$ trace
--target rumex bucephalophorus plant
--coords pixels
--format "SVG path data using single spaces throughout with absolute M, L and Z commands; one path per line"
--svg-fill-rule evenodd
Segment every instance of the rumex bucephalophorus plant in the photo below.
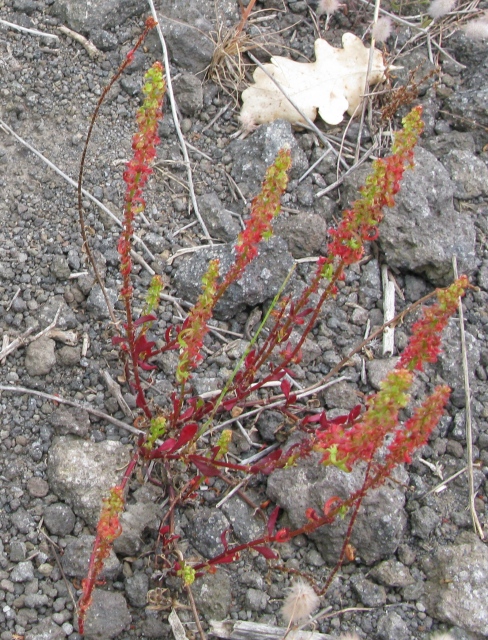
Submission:
M 340 558 L 324 589 L 344 560 L 357 511 L 366 493 L 390 476 L 395 466 L 409 461 L 413 452 L 426 443 L 448 400 L 449 387 L 439 386 L 402 425 L 398 414 L 407 404 L 415 372 L 428 362 L 434 362 L 440 350 L 440 334 L 470 284 L 463 276 L 446 289 L 436 291 L 437 301 L 425 310 L 423 318 L 414 325 L 411 341 L 377 393 L 368 398 L 363 414 L 358 406 L 345 416 L 328 421 L 325 411 L 310 413 L 298 400 L 291 387 L 292 365 L 299 362 L 302 345 L 312 330 L 326 301 L 334 296 L 347 268 L 363 258 L 365 243 L 376 238 L 385 207 L 392 207 L 405 169 L 413 165 L 413 149 L 422 131 L 421 108 L 416 106 L 403 121 L 403 129 L 396 134 L 390 156 L 375 161 L 359 199 L 346 210 L 338 227 L 330 230 L 326 257 L 320 258 L 311 279 L 298 298 L 277 297 L 223 389 L 214 398 L 202 399 L 192 392 L 191 377 L 203 359 L 202 348 L 216 304 L 258 254 L 260 244 L 272 235 L 272 221 L 279 212 L 281 195 L 286 191 L 291 160 L 289 150 L 282 149 L 266 174 L 260 194 L 252 201 L 251 213 L 234 247 L 235 259 L 228 272 L 222 275 L 218 259 L 211 261 L 202 280 L 202 292 L 181 325 L 167 329 L 162 348 L 150 336 L 155 320 L 162 282 L 156 275 L 149 288 L 143 315 L 134 319 L 131 253 L 135 220 L 145 205 L 142 190 L 150 174 L 158 142 L 157 131 L 165 89 L 162 65 L 157 63 L 146 73 L 144 90 L 145 98 L 137 116 L 138 130 L 132 141 L 133 155 L 123 175 L 126 186 L 123 226 L 118 245 L 122 283 L 120 296 L 126 312 L 120 333 L 112 339 L 124 359 L 126 379 L 135 394 L 140 413 L 136 426 L 141 430 L 131 462 L 119 483 L 104 501 L 89 567 L 78 609 L 80 634 L 84 632 L 84 621 L 103 563 L 121 532 L 120 517 L 124 507 L 127 485 L 137 466 L 159 460 L 165 469 L 169 502 L 159 530 L 165 573 L 179 576 L 187 587 L 202 573 L 215 571 L 218 565 L 235 561 L 246 550 L 255 550 L 270 561 L 279 557 L 270 544 L 285 542 L 300 534 L 310 533 L 351 509 L 352 515 Z M 268 474 L 278 468 L 289 467 L 312 452 L 320 452 L 322 464 L 334 465 L 347 472 L 360 462 L 367 465 L 361 489 L 346 499 L 331 498 L 319 513 L 313 509 L 306 510 L 307 522 L 297 530 L 276 527 L 280 508 L 276 507 L 266 516 L 263 536 L 243 544 L 229 545 L 226 532 L 222 532 L 224 552 L 213 558 L 191 563 L 183 559 L 174 529 L 174 510 L 194 498 L 198 489 L 209 477 L 223 478 L 225 474 L 249 475 Z M 232 433 L 226 429 L 212 444 L 201 444 L 201 438 L 219 428 L 228 416 L 237 416 L 253 405 L 276 407 L 276 398 L 280 409 L 305 436 L 288 450 L 277 449 L 255 464 L 249 465 L 231 463 L 226 457 Z M 179 352 L 170 407 L 164 411 L 147 398 L 147 375 L 156 368 L 154 357 L 171 349 Z M 175 463 L 189 471 L 189 479 L 184 486 L 172 486 L 172 467 Z M 261 393 L 269 382 L 278 383 L 282 395 L 270 397 Z M 391 438 L 385 455 L 377 456 L 387 436 Z M 295 342 L 290 341 L 291 332 L 299 328 L 301 337 Z

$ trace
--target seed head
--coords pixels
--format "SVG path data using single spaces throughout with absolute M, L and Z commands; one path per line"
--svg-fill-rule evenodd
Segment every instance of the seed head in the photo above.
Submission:
M 488 39 L 488 13 L 483 16 L 479 18 L 470 21 L 462 27 L 462 30 L 468 38 L 475 40 L 479 40 Z
M 373 25 L 372 34 L 375 40 L 379 43 L 385 42 L 391 34 L 392 30 L 392 24 L 391 19 L 387 16 L 383 16 L 378 19 L 378 21 Z
M 318 6 L 316 11 L 317 15 L 321 15 L 326 14 L 328 17 L 335 13 L 339 9 L 340 5 L 339 0 L 319 0 Z
M 436 19 L 440 18 L 445 15 L 449 13 L 455 6 L 457 0 L 433 0 L 430 5 L 428 9 L 428 13 L 431 18 Z
M 320 602 L 319 598 L 313 589 L 309 584 L 302 581 L 296 581 L 289 590 L 289 592 L 284 602 L 281 612 L 284 619 L 287 624 L 291 624 L 297 622 L 307 619 L 319 606 Z

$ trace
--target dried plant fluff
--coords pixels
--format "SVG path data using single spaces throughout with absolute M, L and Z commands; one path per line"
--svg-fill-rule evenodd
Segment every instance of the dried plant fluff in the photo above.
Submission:
M 440 632 L 442 633 L 437 633 L 432 636 L 431 635 L 431 640 L 454 640 L 453 636 L 449 633 L 444 633 Z
M 483 17 L 470 21 L 462 27 L 462 31 L 466 34 L 465 35 L 471 39 L 476 40 L 488 39 L 488 15 L 483 16 Z
M 343 635 L 340 636 L 340 640 L 360 640 L 359 636 L 357 634 L 353 632 L 354 633 L 347 633 Z
M 251 114 L 245 113 L 237 117 L 240 123 L 241 129 L 244 133 L 248 134 L 252 132 L 256 129 L 258 125 Z
M 372 31 L 373 38 L 379 43 L 385 42 L 391 34 L 392 30 L 392 23 L 391 19 L 387 16 L 381 16 L 378 20 L 373 26 Z
M 433 0 L 430 5 L 427 12 L 432 19 L 437 19 L 449 13 L 455 6 L 457 0 Z
M 339 9 L 340 5 L 339 0 L 319 0 L 318 6 L 316 11 L 317 15 L 321 15 L 326 14 L 327 16 L 331 16 L 333 14 Z
M 283 618 L 287 624 L 293 624 L 307 619 L 319 606 L 320 600 L 313 589 L 309 584 L 302 581 L 296 581 L 289 590 L 289 592 L 284 602 L 281 612 Z

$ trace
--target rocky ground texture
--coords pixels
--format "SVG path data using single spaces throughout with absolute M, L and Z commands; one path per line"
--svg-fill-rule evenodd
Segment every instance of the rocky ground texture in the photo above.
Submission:
M 0 130 L 0 333 L 10 342 L 32 330 L 24 344 L 0 363 L 0 640 L 79 639 L 73 611 L 87 564 L 103 491 L 116 482 L 132 451 L 133 434 L 83 408 L 61 404 L 17 388 L 57 395 L 131 424 L 135 401 L 125 386 L 121 403 L 106 382 L 122 374 L 102 296 L 86 267 L 77 219 L 75 189 L 6 131 Z M 260 127 L 245 139 L 239 139 L 234 99 L 203 77 L 216 45 L 208 34 L 234 26 L 240 17 L 238 0 L 160 0 L 157 5 L 170 50 L 176 98 L 187 140 L 200 210 L 216 246 L 174 257 L 178 250 L 207 244 L 190 208 L 187 178 L 171 115 L 159 126 L 162 142 L 138 234 L 147 246 L 137 248 L 145 262 L 135 266 L 136 306 L 140 305 L 152 271 L 165 275 L 168 293 L 192 301 L 210 254 L 229 260 L 231 247 L 266 168 L 284 142 L 292 147 L 293 168 L 275 238 L 266 245 L 244 281 L 220 307 L 216 327 L 223 331 L 205 341 L 209 356 L 192 383 L 199 394 L 221 386 L 247 341 L 254 310 L 265 306 L 296 259 L 319 255 L 325 248 L 327 232 L 368 172 L 368 162 L 347 177 L 341 187 L 318 199 L 316 193 L 337 179 L 335 155 L 330 153 L 303 176 L 324 152 L 315 134 L 280 121 Z M 418 100 L 424 107 L 426 130 L 395 209 L 389 212 L 367 260 L 349 272 L 336 300 L 323 311 L 294 376 L 303 388 L 318 381 L 371 330 L 383 323 L 381 265 L 386 264 L 398 284 L 398 311 L 452 277 L 452 255 L 480 288 L 464 301 L 472 399 L 476 507 L 486 534 L 488 475 L 488 250 L 485 243 L 488 232 L 488 62 L 486 44 L 471 42 L 460 31 L 442 43 L 450 57 L 440 55 L 440 76 L 422 81 Z M 471 530 L 466 472 L 466 416 L 458 322 L 453 320 L 446 334 L 446 351 L 438 364 L 421 376 L 414 392 L 420 396 L 442 379 L 454 388 L 448 411 L 428 444 L 396 478 L 368 496 L 353 537 L 357 559 L 343 567 L 321 604 L 332 612 L 317 629 L 334 637 L 353 630 L 362 638 L 426 639 L 436 630 L 450 630 L 456 640 L 488 637 L 488 549 Z M 4 123 L 74 179 L 90 115 L 105 84 L 138 37 L 148 10 L 143 0 L 0 0 L 0 19 L 59 37 L 55 39 L 0 27 L 0 113 Z M 123 532 L 105 568 L 106 585 L 97 590 L 86 637 L 94 639 L 171 638 L 167 604 L 175 606 L 190 638 L 196 629 L 177 585 L 161 583 L 153 553 L 165 491 L 139 479 L 131 484 Z M 87 160 L 85 189 L 118 216 L 123 198 L 122 170 L 129 155 L 134 113 L 139 104 L 142 73 L 160 54 L 157 38 L 152 34 L 101 110 Z M 194 584 L 194 595 L 205 629 L 209 620 L 247 620 L 281 624 L 279 611 L 291 579 L 287 573 L 269 572 L 263 557 L 248 556 Z M 256 538 L 262 527 L 246 504 L 234 497 L 217 509 L 225 488 L 215 483 L 178 517 L 178 527 L 190 556 L 210 556 L 221 551 L 221 531 L 231 527 L 236 540 Z M 312 458 L 257 482 L 248 489 L 257 503 L 267 498 L 284 507 L 284 522 L 302 525 L 305 509 L 356 485 L 358 477 L 323 468 Z M 343 379 L 320 394 L 318 400 L 333 416 L 345 413 L 376 388 L 407 342 L 409 321 L 396 330 L 394 357 L 382 357 L 381 343 L 374 343 L 343 370 Z M 265 0 L 256 6 L 270 11 L 250 31 L 278 53 L 312 57 L 315 36 L 308 5 L 304 0 Z M 337 556 L 345 528 L 342 523 L 280 547 L 285 566 L 311 573 L 320 585 Z M 117 223 L 86 196 L 88 234 L 110 295 L 117 300 Z M 280 414 L 260 418 L 250 435 L 236 430 L 232 453 L 241 460 L 275 440 Z M 363 36 L 373 11 L 358 2 L 332 16 L 327 36 L 337 47 L 345 30 Z M 164 407 L 173 385 L 174 352 L 160 358 L 151 396 Z M 398 83 L 418 67 L 422 76 L 432 67 L 424 44 L 399 56 Z M 101 54 L 92 59 L 82 45 L 58 31 L 61 24 L 90 38 Z M 180 310 L 168 300 L 157 315 L 159 332 L 180 319 Z M 399 51 L 412 34 L 401 24 L 388 41 L 388 50 Z M 345 159 L 351 164 L 358 127 L 353 121 L 346 134 Z M 298 291 L 311 266 L 301 261 L 294 285 Z M 47 327 L 59 309 L 56 328 L 28 344 L 30 338 Z M 345 124 L 326 130 L 334 142 L 342 138 Z M 441 493 L 430 490 L 459 472 Z M 338 614 L 351 606 L 362 610 Z

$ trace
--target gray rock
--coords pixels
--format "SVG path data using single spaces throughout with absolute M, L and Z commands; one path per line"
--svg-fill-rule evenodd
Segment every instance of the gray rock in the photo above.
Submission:
M 383 606 L 386 602 L 386 592 L 384 587 L 373 582 L 365 578 L 361 574 L 351 575 L 350 583 L 361 601 L 362 604 L 368 607 L 378 607 Z
M 67 576 L 72 577 L 82 578 L 86 577 L 87 572 L 95 538 L 95 536 L 87 535 L 84 535 L 72 540 L 67 545 L 61 558 L 61 562 L 63 569 Z M 102 579 L 112 580 L 116 579 L 121 570 L 121 564 L 112 550 L 109 556 L 104 562 L 104 567 L 101 574 Z
M 411 271 L 426 276 L 433 284 L 443 286 L 452 281 L 452 256 L 457 255 L 460 272 L 470 273 L 478 266 L 475 254 L 475 230 L 473 222 L 469 216 L 457 212 L 453 205 L 454 186 L 445 167 L 430 152 L 418 147 L 415 152 L 415 168 L 405 172 L 400 191 L 397 195 L 395 208 L 385 210 L 385 216 L 380 226 L 379 243 L 389 265 L 403 271 Z M 369 172 L 368 168 L 361 167 L 347 182 L 345 197 L 349 202 L 357 198 L 352 187 L 362 185 Z
M 67 305 L 62 296 L 54 296 L 41 307 L 37 313 L 37 317 L 41 328 L 44 328 L 52 322 L 58 310 L 60 311 L 56 325 L 56 328 L 63 330 L 76 328 L 78 323 L 75 313 Z
M 131 622 L 131 618 L 125 598 L 119 593 L 95 589 L 93 593 L 93 600 L 86 617 L 85 622 L 85 636 L 86 640 L 107 640 L 115 638 L 125 630 Z
M 133 606 L 138 608 L 146 606 L 147 602 L 147 593 L 149 589 L 149 577 L 144 573 L 138 572 L 125 580 L 125 592 L 130 604 Z
M 57 351 L 57 359 L 60 365 L 67 367 L 75 366 L 79 364 L 81 359 L 81 348 L 73 346 L 64 346 Z
M 171 637 L 171 627 L 163 622 L 158 616 L 158 612 L 146 611 L 146 619 L 142 621 L 141 630 L 143 637 L 161 640 L 162 638 Z
M 428 539 L 429 537 L 441 521 L 441 517 L 429 506 L 423 506 L 411 513 L 410 518 L 411 530 L 412 534 L 422 539 Z
M 77 284 L 82 293 L 87 297 L 96 281 L 91 264 L 88 268 L 88 273 L 77 278 Z M 94 250 L 92 254 L 96 264 L 98 272 L 103 282 L 105 278 L 107 269 L 107 259 L 101 252 Z
M 441 161 L 447 169 L 454 185 L 454 197 L 462 199 L 471 199 L 480 196 L 486 196 L 488 193 L 488 168 L 484 162 L 477 156 L 469 150 L 465 150 L 451 149 Z
M 263 531 L 263 523 L 261 519 L 255 515 L 254 510 L 238 496 L 234 496 L 222 505 L 222 510 L 232 527 L 233 533 L 241 543 L 248 542 L 259 537 Z
M 370 571 L 370 576 L 377 581 L 386 586 L 393 587 L 405 587 L 415 583 L 409 569 L 400 562 L 393 559 L 389 559 L 382 562 Z
M 71 271 L 68 262 L 63 256 L 55 256 L 51 263 L 50 270 L 57 280 L 66 280 L 70 277 Z
M 25 640 L 63 640 L 67 635 L 63 629 L 54 622 L 50 620 L 42 620 L 39 624 L 34 626 L 31 630 L 26 633 Z
M 300 352 L 301 357 L 300 364 L 304 366 L 310 365 L 313 362 L 321 357 L 322 352 L 318 344 L 311 338 L 306 338 L 303 343 Z M 291 347 L 293 347 L 297 345 L 302 336 L 298 331 L 292 331 L 288 341 Z
M 293 264 L 293 258 L 287 249 L 284 241 L 278 238 L 272 238 L 267 242 L 261 242 L 259 249 L 259 254 L 249 265 L 240 279 L 231 285 L 215 309 L 215 316 L 221 319 L 228 319 L 234 316 L 248 306 L 256 306 L 275 296 Z M 175 275 L 175 285 L 178 291 L 178 295 L 188 300 L 195 301 L 201 292 L 201 280 L 206 271 L 210 260 L 219 258 L 221 273 L 225 274 L 235 260 L 235 255 L 230 245 L 220 245 L 206 248 L 193 254 L 189 259 L 183 260 Z
M 75 514 L 69 506 L 62 503 L 55 503 L 47 506 L 44 510 L 43 517 L 44 523 L 50 533 L 53 535 L 65 536 L 70 534 L 73 530 L 76 522 Z
M 220 0 L 210 3 L 203 3 L 199 0 L 162 0 L 158 7 L 165 19 L 161 21 L 161 28 L 165 37 L 170 54 L 174 63 L 180 68 L 195 74 L 203 72 L 211 62 L 215 49 L 215 41 L 218 25 L 228 26 L 237 24 L 239 17 L 236 3 L 232 0 Z M 156 34 L 152 32 L 146 41 L 147 45 L 154 51 L 160 51 L 160 44 Z
M 379 265 L 377 260 L 373 259 L 362 265 L 359 292 L 359 303 L 368 307 L 372 306 L 382 295 L 381 274 Z
M 396 640 L 410 640 L 411 636 L 411 632 L 405 621 L 396 613 L 390 610 L 379 619 L 377 629 L 377 638 L 380 640 L 390 640 L 393 638 Z
M 457 320 L 451 319 L 443 334 L 442 350 L 439 359 L 441 370 L 441 374 L 446 383 L 454 390 L 459 390 L 463 389 L 463 372 L 460 363 L 462 362 L 461 351 L 461 346 L 459 336 L 459 325 Z M 480 345 L 478 341 L 469 331 L 465 331 L 468 365 L 468 369 L 471 382 L 474 382 L 474 373 L 480 361 Z
M 137 0 L 97 0 L 93 2 L 83 2 L 81 3 L 76 0 L 55 0 L 51 10 L 65 25 L 74 30 L 85 34 L 89 33 L 93 30 L 106 29 L 110 29 L 125 24 L 129 19 L 140 15 L 146 11 L 146 7 Z
M 138 554 L 142 546 L 142 535 L 145 530 L 150 529 L 156 532 L 158 528 L 158 519 L 160 511 L 157 504 L 137 502 L 137 503 L 128 504 L 120 518 L 120 522 L 122 527 L 122 533 L 114 542 L 114 548 L 115 552 L 124 556 L 133 556 Z
M 99 285 L 97 283 L 91 290 L 87 302 L 87 310 L 93 313 L 94 317 L 99 320 L 109 318 L 109 314 L 105 300 Z M 106 289 L 108 297 L 113 307 L 118 299 L 118 295 L 116 291 L 107 287 Z
M 14 10 L 23 13 L 30 15 L 39 8 L 38 4 L 33 0 L 14 0 L 13 6 Z
M 45 607 L 49 603 L 49 599 L 47 595 L 43 594 L 35 593 L 37 594 L 28 594 L 25 596 L 24 603 L 27 608 L 38 608 Z
M 488 260 L 484 260 L 478 274 L 478 284 L 483 290 L 488 291 Z
M 201 80 L 195 75 L 188 73 L 184 73 L 175 81 L 174 90 L 176 99 L 178 106 L 183 114 L 189 116 L 193 116 L 203 108 L 203 89 Z
M 474 154 L 475 150 L 475 142 L 472 134 L 468 132 L 453 131 L 448 133 L 442 134 L 437 136 L 429 137 L 421 141 L 421 146 L 435 155 L 441 162 L 443 158 L 453 150 L 457 150 L 468 151 Z
M 53 444 L 49 452 L 47 467 L 47 475 L 51 490 L 63 501 L 70 505 L 76 514 L 83 518 L 91 526 L 96 526 L 102 505 L 102 498 L 106 497 L 109 489 L 117 484 L 120 479 L 120 472 L 116 470 L 123 468 L 130 460 L 131 448 L 114 441 L 91 442 L 75 440 L 66 436 L 60 436 Z
M 16 563 L 25 561 L 27 555 L 26 550 L 26 546 L 24 542 L 16 540 L 11 542 L 9 556 L 10 561 Z
M 142 78 L 137 75 L 123 75 L 120 81 L 120 84 L 123 90 L 130 96 L 135 96 L 141 91 L 143 84 Z
M 55 345 L 55 341 L 49 338 L 43 337 L 32 342 L 27 346 L 25 360 L 25 366 L 29 375 L 32 376 L 38 376 L 47 375 L 56 364 Z
M 230 527 L 229 521 L 220 511 L 211 509 L 207 507 L 199 507 L 194 511 L 186 528 L 186 532 L 189 542 L 200 554 L 206 558 L 211 558 L 223 552 L 224 548 L 221 539 L 222 533 Z
M 350 473 L 346 473 L 332 466 L 324 466 L 320 464 L 321 455 L 313 454 L 306 459 L 300 459 L 292 469 L 281 469 L 272 473 L 268 480 L 267 493 L 270 498 L 286 510 L 292 526 L 296 529 L 306 523 L 305 512 L 310 506 L 320 513 L 328 499 L 334 496 L 345 498 L 361 488 L 364 471 L 358 466 Z M 400 542 L 406 526 L 406 515 L 403 508 L 405 500 L 404 494 L 399 485 L 385 484 L 369 492 L 362 504 L 354 527 L 351 541 L 361 559 L 368 565 L 388 557 L 394 553 Z M 332 525 L 322 527 L 308 536 L 314 541 L 326 562 L 334 564 L 339 556 L 349 520 L 349 515 L 342 519 L 338 518 Z
M 104 51 L 112 51 L 118 47 L 118 42 L 117 38 L 115 34 L 110 32 L 103 29 L 94 29 L 90 31 L 90 40 L 99 50 Z
M 27 484 L 27 488 L 31 496 L 41 498 L 45 497 L 49 492 L 49 486 L 46 481 L 39 477 L 34 476 L 28 480 Z
M 442 546 L 424 559 L 423 569 L 427 576 L 426 591 L 426 602 L 427 612 L 435 618 L 458 626 L 473 633 L 488 635 L 488 611 L 486 604 L 488 597 L 488 548 L 474 536 L 470 535 L 470 541 L 462 544 Z
M 192 590 L 198 610 L 209 620 L 224 620 L 229 614 L 232 603 L 232 594 L 231 583 L 228 573 L 220 567 L 215 574 L 206 574 L 196 581 L 192 586 Z
M 465 69 L 463 73 L 463 81 L 446 100 L 446 110 L 459 117 L 454 119 L 456 128 L 465 131 L 472 131 L 481 143 L 485 143 L 488 137 L 485 132 L 488 127 L 488 66 L 486 58 L 486 45 L 484 46 L 484 53 Z
M 24 509 L 20 508 L 11 515 L 11 521 L 14 526 L 18 529 L 20 533 L 26 534 L 32 531 L 36 527 L 36 522 L 33 516 Z
M 269 598 L 269 596 L 264 592 L 257 589 L 251 588 L 246 591 L 245 600 L 246 608 L 252 611 L 265 611 Z
M 19 562 L 13 569 L 10 575 L 10 580 L 15 583 L 29 582 L 34 579 L 34 567 L 32 561 L 26 561 L 22 562 Z
M 276 430 L 282 425 L 284 424 L 285 418 L 281 412 L 271 410 L 262 412 L 259 417 L 256 425 L 261 436 L 265 442 L 274 442 Z
M 64 405 L 60 405 L 50 416 L 50 422 L 57 434 L 62 435 L 72 434 L 83 438 L 89 435 L 91 425 L 88 412 L 84 409 L 76 407 L 68 407 Z
M 368 380 L 372 387 L 377 390 L 380 390 L 381 383 L 385 378 L 394 368 L 398 362 L 398 358 L 394 357 L 392 358 L 371 360 L 367 362 L 367 368 Z
M 275 234 L 281 237 L 287 242 L 288 248 L 294 258 L 301 258 L 315 256 L 326 245 L 327 226 L 323 218 L 316 214 L 305 213 L 291 216 L 285 219 L 278 218 L 274 225 Z
M 338 408 L 347 411 L 355 407 L 359 402 L 359 397 L 355 388 L 350 383 L 343 381 L 326 388 L 322 394 L 325 404 L 328 409 Z
M 308 168 L 308 161 L 303 151 L 295 140 L 290 123 L 282 120 L 278 120 L 270 124 L 260 126 L 253 134 L 243 141 L 236 140 L 229 145 L 228 150 L 234 160 L 231 173 L 236 181 L 246 183 L 251 190 L 257 193 L 264 178 L 266 170 L 274 161 L 279 150 L 286 145 L 290 146 L 292 162 L 290 173 L 290 178 L 297 178 Z
M 241 229 L 237 221 L 230 212 L 225 209 L 217 193 L 212 191 L 197 198 L 198 205 L 203 219 L 212 237 L 228 242 L 234 242 Z

